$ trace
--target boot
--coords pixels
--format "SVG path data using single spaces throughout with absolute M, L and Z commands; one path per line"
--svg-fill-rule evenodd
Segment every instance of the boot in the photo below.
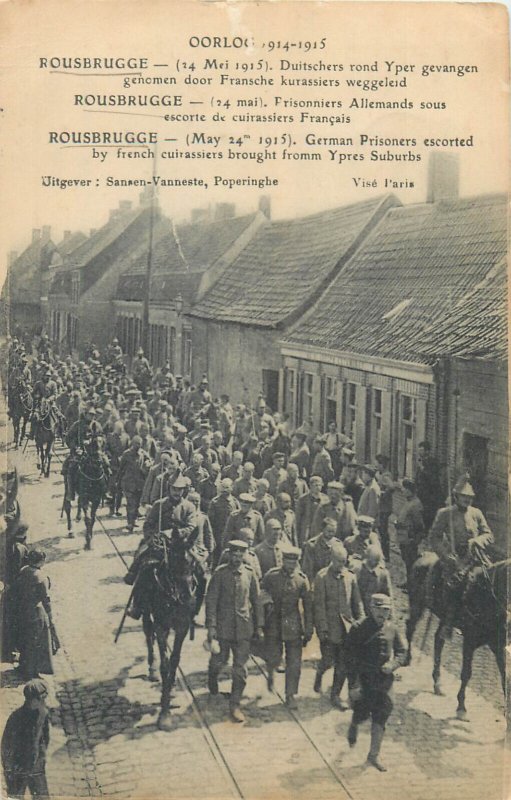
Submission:
M 141 618 L 142 614 L 142 609 L 134 602 L 133 601 L 127 612 L 128 616 L 133 619 L 138 620 Z
M 370 750 L 367 757 L 367 762 L 381 772 L 387 771 L 386 767 L 381 762 L 379 759 L 379 754 L 384 735 L 384 727 L 372 721 L 371 732 L 371 741 Z
M 318 669 L 317 668 L 313 688 L 315 693 L 321 693 L 321 689 L 323 673 Z
M 348 710 L 349 706 L 344 702 L 340 699 L 339 695 L 332 691 L 330 697 L 330 701 L 332 706 L 343 712 Z
M 358 732 L 358 728 L 356 723 L 352 721 L 349 727 L 347 735 L 348 742 L 350 747 L 354 747 L 357 741 Z
M 240 723 L 245 722 L 245 717 L 239 706 L 232 706 L 230 709 L 230 716 L 233 722 Z
M 274 685 L 274 674 L 273 669 L 268 669 L 267 682 L 267 687 L 269 691 L 273 691 Z
M 214 696 L 218 695 L 218 680 L 217 675 L 209 671 L 208 674 L 208 688 L 210 695 Z
M 298 709 L 298 705 L 296 699 L 294 695 L 290 694 L 291 695 L 286 695 L 286 705 L 288 709 L 292 710 L 296 710 Z

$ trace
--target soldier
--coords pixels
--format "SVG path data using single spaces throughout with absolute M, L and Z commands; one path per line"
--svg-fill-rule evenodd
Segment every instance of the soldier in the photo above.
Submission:
M 264 526 L 263 519 L 259 513 L 253 508 L 255 501 L 255 497 L 249 493 L 244 493 L 239 496 L 240 509 L 232 512 L 226 523 L 222 539 L 222 547 L 224 548 L 231 539 L 236 538 L 242 528 L 249 527 L 254 530 L 256 545 L 264 539 Z
M 222 394 L 220 397 L 219 426 L 225 445 L 229 448 L 235 427 L 235 420 L 234 411 L 230 401 L 230 397 L 226 394 Z
M 390 560 L 390 543 L 388 526 L 393 507 L 393 497 L 396 486 L 389 470 L 390 459 L 381 453 L 376 456 L 376 464 L 377 468 L 376 479 L 381 490 L 379 510 L 379 532 L 383 553 L 387 562 Z
M 314 441 L 314 456 L 312 462 L 311 473 L 322 477 L 324 483 L 327 484 L 334 479 L 334 472 L 331 457 L 326 448 L 326 436 L 322 435 L 317 435 Z
M 197 528 L 196 510 L 193 504 L 184 498 L 184 491 L 189 487 L 188 480 L 178 473 L 168 487 L 168 495 L 164 498 L 155 502 L 147 514 L 143 528 L 143 539 L 136 552 L 132 563 L 124 579 L 127 584 L 134 585 L 132 603 L 128 613 L 135 619 L 139 619 L 143 612 L 146 577 L 145 566 L 152 560 L 160 560 L 164 557 L 166 536 L 171 534 L 177 536 L 188 545 L 192 546 Z
M 431 455 L 431 444 L 427 441 L 419 442 L 418 449 L 418 460 L 416 472 L 414 478 L 417 489 L 417 495 L 423 506 L 423 514 L 426 531 L 429 531 L 434 520 L 437 511 L 440 505 L 441 492 L 440 477 L 440 471 L 438 463 Z
M 261 396 L 257 403 L 256 412 L 255 416 L 252 412 L 250 419 L 250 424 L 258 437 L 261 429 L 261 428 L 266 426 L 269 429 L 271 438 L 275 435 L 276 427 L 275 422 L 272 416 L 268 413 L 265 399 Z
M 66 443 L 72 453 L 79 449 L 83 450 L 86 442 L 93 436 L 100 436 L 102 433 L 102 428 L 96 420 L 96 410 L 93 405 L 90 405 L 68 431 L 66 438 Z
M 335 520 L 327 516 L 323 522 L 323 530 L 319 535 L 310 539 L 305 543 L 303 551 L 302 568 L 312 585 L 318 572 L 329 564 L 331 559 L 330 546 L 336 538 L 337 532 L 337 524 Z
M 140 436 L 134 436 L 131 441 L 129 449 L 124 452 L 120 458 L 117 479 L 117 485 L 122 491 L 126 497 L 127 525 L 125 532 L 132 533 L 135 527 L 138 516 L 142 493 L 150 464 L 149 456 L 141 448 L 141 440 Z
M 140 435 L 141 425 L 141 421 L 140 416 L 141 412 L 139 406 L 134 406 L 129 410 L 129 414 L 128 418 L 124 424 L 125 431 L 131 439 L 136 435 Z
M 309 478 L 311 460 L 310 449 L 307 443 L 307 433 L 302 429 L 297 429 L 294 433 L 291 440 L 291 452 L 289 456 L 289 462 L 296 463 L 298 467 L 300 476 L 305 479 Z
M 369 516 L 359 515 L 357 523 L 357 528 L 354 534 L 343 541 L 350 559 L 350 563 L 356 559 L 362 560 L 364 559 L 367 546 L 372 545 L 381 546 L 378 534 L 374 530 L 375 519 Z
M 113 432 L 108 434 L 106 438 L 106 451 L 110 460 L 111 472 L 109 483 L 110 494 L 109 499 L 110 515 L 121 516 L 120 508 L 122 501 L 122 493 L 119 488 L 118 473 L 121 456 L 128 449 L 130 442 L 129 436 L 124 430 L 122 421 L 118 420 L 114 425 Z
M 222 478 L 228 478 L 234 482 L 242 476 L 243 468 L 243 455 L 241 451 L 237 450 L 233 452 L 232 463 L 222 469 Z
M 263 639 L 263 620 L 257 579 L 251 568 L 242 561 L 247 548 L 246 542 L 239 540 L 232 540 L 229 545 L 229 563 L 218 567 L 211 578 L 206 595 L 206 626 L 208 630 L 208 641 L 212 643 L 217 642 L 217 652 L 212 652 L 208 669 L 208 686 L 210 695 L 218 695 L 218 675 L 221 669 L 227 662 L 231 650 L 233 654 L 232 687 L 230 698 L 230 715 L 233 722 L 241 723 L 245 721 L 240 705 L 248 674 L 246 665 L 250 654 L 250 641 L 256 632 L 258 639 Z
M 279 493 L 283 492 L 288 494 L 291 498 L 291 509 L 296 512 L 296 506 L 299 499 L 308 493 L 308 489 L 306 481 L 302 478 L 299 477 L 299 473 L 298 466 L 294 463 L 289 463 L 287 467 L 287 477 L 279 484 L 278 489 Z
M 176 433 L 175 448 L 179 453 L 186 466 L 190 465 L 193 453 L 193 446 L 187 435 L 187 430 L 185 426 L 179 423 L 177 423 L 174 427 Z
M 365 557 L 363 561 L 359 566 L 355 565 L 352 569 L 356 576 L 358 585 L 364 608 L 365 614 L 369 615 L 371 596 L 376 593 L 388 595 L 392 601 L 393 595 L 391 578 L 389 570 L 385 567 L 382 551 L 380 545 L 369 545 L 366 549 Z
M 271 494 L 268 493 L 269 484 L 267 480 L 262 478 L 257 481 L 257 487 L 254 494 L 255 498 L 255 502 L 254 507 L 261 515 L 264 518 L 269 512 L 274 510 L 276 506 L 275 501 Z
M 494 543 L 493 535 L 482 512 L 471 505 L 475 496 L 472 485 L 464 477 L 458 481 L 453 490 L 454 504 L 438 510 L 430 532 L 429 540 L 432 548 L 440 558 L 443 567 L 444 605 L 446 613 L 440 635 L 448 639 L 452 637 L 452 631 L 461 600 L 468 572 L 476 552 L 484 553 L 488 545 Z
M 357 743 L 358 725 L 370 716 L 372 721 L 370 750 L 367 758 L 367 762 L 383 773 L 386 769 L 379 758 L 386 723 L 393 709 L 393 704 L 389 694 L 393 681 L 393 674 L 406 661 L 406 645 L 400 632 L 390 619 L 392 606 L 390 598 L 384 594 L 374 594 L 371 600 L 370 615 L 352 627 L 346 638 L 346 652 L 348 668 L 348 675 L 353 712 L 352 720 L 348 730 L 348 742 L 351 748 Z
M 282 526 L 278 519 L 269 519 L 265 524 L 265 533 L 264 540 L 255 547 L 254 551 L 260 563 L 261 570 L 263 577 L 270 569 L 282 567 L 282 555 L 283 535 Z
M 49 793 L 45 771 L 46 765 L 46 753 L 50 737 L 49 712 L 45 704 L 48 689 L 44 681 L 36 677 L 25 684 L 23 691 L 25 700 L 24 705 L 12 712 L 7 720 L 2 737 L 1 746 L 2 765 L 6 782 L 7 797 L 12 798 L 24 798 L 27 787 L 33 797 L 47 800 Z
M 168 487 L 168 482 L 173 479 L 178 469 L 178 462 L 172 452 L 166 450 L 161 452 L 160 461 L 149 469 L 144 485 L 141 498 L 141 505 L 151 505 L 159 499 L 167 495 Z
M 208 470 L 203 467 L 204 458 L 199 452 L 195 452 L 192 457 L 191 465 L 186 469 L 184 474 L 190 481 L 194 489 L 198 491 L 201 483 L 209 478 Z
M 250 566 L 260 583 L 262 577 L 261 567 L 253 546 L 254 544 L 254 531 L 250 528 L 242 528 L 240 531 L 238 536 L 239 540 L 246 542 L 248 548 L 244 555 L 244 562 Z M 219 564 L 228 563 L 229 561 L 229 543 L 228 543 L 219 560 Z
M 425 534 L 425 528 L 423 516 L 423 506 L 416 494 L 416 486 L 414 482 L 405 478 L 402 483 L 405 501 L 399 511 L 395 525 L 398 540 L 402 558 L 405 564 L 407 578 L 405 586 L 407 591 L 410 591 L 413 565 L 418 557 L 418 547 Z
M 319 504 L 314 515 L 312 523 L 312 536 L 318 536 L 323 527 L 323 522 L 326 517 L 335 518 L 337 525 L 337 538 L 343 539 L 352 534 L 356 526 L 356 514 L 350 497 L 345 494 L 343 500 L 343 487 L 341 483 L 332 480 L 327 486 L 328 502 L 323 504 Z
M 209 432 L 203 435 L 201 439 L 201 445 L 196 452 L 203 456 L 203 466 L 211 475 L 211 470 L 214 463 L 220 467 L 217 453 L 213 446 L 213 435 Z
M 221 469 L 229 465 L 231 458 L 228 450 L 224 443 L 224 436 L 221 430 L 215 430 L 212 435 L 212 446 L 217 456 L 217 459 Z
M 194 543 L 198 546 L 206 549 L 209 555 L 208 560 L 211 558 L 215 547 L 215 542 L 210 522 L 208 517 L 200 508 L 201 497 L 199 493 L 195 491 L 190 491 L 186 498 L 195 508 L 196 522 L 198 533 Z
M 132 368 L 132 373 L 134 381 L 139 391 L 143 394 L 150 385 L 152 373 L 150 365 L 146 357 L 145 359 L 143 348 L 139 348 L 137 352 L 137 358 L 133 361 Z
M 278 492 L 278 488 L 281 483 L 286 480 L 287 474 L 284 468 L 285 460 L 285 455 L 281 452 L 275 452 L 273 455 L 273 466 L 263 472 L 262 477 L 268 481 L 269 485 L 269 492 L 275 499 Z
M 295 515 L 291 508 L 291 497 L 285 493 L 279 493 L 276 497 L 276 509 L 268 513 L 265 518 L 265 522 L 270 519 L 278 519 L 282 526 L 283 533 L 287 538 L 290 545 L 297 546 L 296 524 Z
M 239 504 L 232 494 L 232 481 L 228 478 L 221 479 L 219 491 L 216 497 L 211 500 L 208 509 L 208 517 L 210 521 L 215 542 L 215 551 L 213 559 L 214 566 L 216 566 L 222 547 L 222 538 L 228 520 L 231 514 L 240 508 Z
M 303 548 L 304 544 L 311 536 L 312 523 L 316 511 L 319 505 L 328 503 L 328 497 L 322 491 L 323 482 L 321 477 L 313 475 L 310 480 L 310 491 L 302 496 L 297 500 L 295 510 L 298 545 Z
M 285 688 L 286 704 L 292 711 L 297 709 L 296 696 L 298 692 L 301 671 L 302 649 L 310 641 L 313 632 L 312 599 L 310 585 L 306 575 L 297 567 L 301 552 L 299 548 L 287 545 L 282 550 L 283 566 L 269 570 L 265 575 L 262 582 L 262 589 L 271 599 L 269 611 L 266 615 L 265 630 L 265 649 L 268 672 L 267 681 L 268 689 L 272 692 L 274 683 L 274 671 L 280 664 L 284 647 L 286 656 L 285 677 Z
M 381 490 L 375 478 L 377 470 L 375 466 L 367 464 L 361 469 L 361 478 L 364 484 L 364 489 L 360 497 L 357 509 L 358 515 L 372 516 L 378 526 L 379 523 L 379 515 Z
M 243 467 L 241 478 L 234 480 L 233 489 L 233 494 L 239 498 L 241 494 L 253 494 L 256 490 L 257 486 L 257 482 L 254 476 L 254 472 L 255 468 L 253 462 L 246 462 Z M 234 457 L 233 459 L 233 467 L 234 465 Z
M 221 468 L 219 462 L 215 462 L 211 464 L 208 476 L 200 483 L 198 489 L 201 499 L 201 506 L 203 511 L 207 513 L 211 501 L 217 496 L 218 492 L 219 483 Z
M 356 578 L 347 568 L 347 552 L 343 544 L 334 540 L 330 547 L 330 564 L 318 572 L 314 582 L 314 621 L 321 648 L 321 659 L 318 663 L 314 685 L 314 691 L 320 693 L 322 678 L 326 670 L 334 666 L 334 675 L 330 696 L 331 704 L 343 712 L 349 707 L 341 701 L 340 696 L 347 674 L 345 655 L 345 639 L 354 622 L 363 618 L 364 610 Z

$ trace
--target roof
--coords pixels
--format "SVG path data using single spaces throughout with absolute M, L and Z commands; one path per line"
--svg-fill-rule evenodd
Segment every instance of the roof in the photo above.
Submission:
M 82 271 L 80 290 L 81 295 L 93 286 L 97 280 L 116 264 L 129 264 L 131 260 L 146 252 L 148 247 L 151 210 L 149 206 L 140 206 L 133 210 L 123 209 L 69 254 L 53 279 L 50 289 L 51 294 L 71 293 L 71 272 L 78 269 Z M 159 236 L 166 221 L 156 211 L 154 221 L 153 232 L 155 237 Z
M 167 221 L 167 234 L 154 244 L 152 255 L 152 269 L 153 273 L 162 272 L 173 272 L 185 270 L 200 270 L 204 271 L 226 252 L 234 243 L 255 218 L 256 213 L 242 216 L 229 218 L 213 222 L 199 222 L 176 225 L 171 221 Z M 144 255 L 130 266 L 129 273 L 145 272 L 147 259 Z
M 393 196 L 382 197 L 318 213 L 302 218 L 272 222 L 262 226 L 239 255 L 228 267 L 192 311 L 193 316 L 274 328 L 283 325 L 304 309 L 325 286 L 375 223 L 388 208 L 399 203 Z
M 502 259 L 481 281 L 461 298 L 448 316 L 443 321 L 428 327 L 424 332 L 424 337 L 419 343 L 420 350 L 425 355 L 440 357 L 453 356 L 492 359 L 507 359 L 508 347 L 507 259 Z
M 70 254 L 86 240 L 86 235 L 80 231 L 75 231 L 59 242 L 56 246 L 56 248 L 60 254 L 64 257 Z
M 453 309 L 458 308 L 455 319 L 463 323 L 462 303 L 489 275 L 494 266 L 505 256 L 507 244 L 507 204 L 505 195 L 491 195 L 466 199 L 392 208 L 323 295 L 320 301 L 285 337 L 286 343 L 419 363 L 431 363 L 442 346 L 439 336 L 433 337 L 434 328 L 451 331 Z M 492 291 L 498 292 L 498 283 L 492 282 Z M 426 330 L 429 337 L 427 345 L 423 340 Z
M 15 260 L 10 266 L 8 272 L 8 277 L 4 286 L 3 295 L 8 289 L 9 295 L 8 302 L 12 304 L 17 303 L 32 303 L 39 304 L 41 295 L 41 272 L 47 269 L 51 262 L 52 257 L 56 247 L 50 239 L 43 242 L 40 238 L 28 246 Z
M 154 237 L 153 242 L 151 265 L 152 276 L 151 287 L 151 300 L 171 301 L 180 293 L 187 304 L 193 302 L 204 272 L 223 256 L 255 219 L 256 213 L 212 222 L 196 222 L 177 226 L 170 220 L 165 220 L 165 228 L 158 237 Z M 116 299 L 139 301 L 143 298 L 147 265 L 147 251 L 131 262 L 129 269 L 120 277 L 116 295 Z

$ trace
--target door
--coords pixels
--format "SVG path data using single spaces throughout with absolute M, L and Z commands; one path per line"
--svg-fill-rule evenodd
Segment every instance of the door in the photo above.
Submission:
M 276 411 L 279 406 L 279 374 L 278 370 L 274 370 L 262 369 L 262 386 L 264 395 L 268 406 L 272 411 Z
M 489 439 L 465 432 L 463 435 L 463 462 L 464 468 L 468 474 L 476 496 L 473 504 L 484 511 L 486 506 L 486 485 L 488 465 L 488 445 Z

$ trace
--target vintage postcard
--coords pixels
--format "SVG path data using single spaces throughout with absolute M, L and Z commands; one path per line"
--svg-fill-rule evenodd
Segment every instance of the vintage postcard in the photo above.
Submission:
M 509 21 L 505 5 L 488 3 L 133 0 L 14 0 L 0 4 L 0 414 L 2 471 L 0 724 L 3 798 L 91 797 L 222 800 L 398 800 L 505 800 L 510 790 L 505 691 L 509 562 L 507 313 L 509 144 Z

